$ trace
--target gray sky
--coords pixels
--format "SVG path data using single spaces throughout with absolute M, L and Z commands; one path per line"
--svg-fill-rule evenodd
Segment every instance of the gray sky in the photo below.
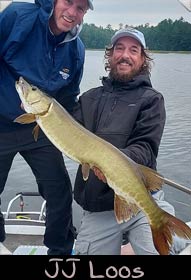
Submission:
M 93 0 L 94 6 L 94 11 L 89 11 L 85 16 L 84 21 L 88 23 L 93 23 L 98 26 L 102 26 L 105 27 L 109 24 L 111 24 L 113 28 L 118 28 L 120 23 L 130 25 L 137 25 L 149 23 L 152 25 L 157 25 L 161 21 L 169 18 L 173 20 L 178 19 L 182 17 L 191 24 L 191 12 L 189 12 L 176 0 Z M 24 0 L 29 2 L 33 2 L 35 0 Z M 20 0 L 13 0 L 18 1 Z M 19 1 L 25 1 L 21 0 Z
M 169 18 L 173 20 L 183 17 L 185 21 L 191 22 L 191 12 L 189 12 L 176 0 L 93 0 L 94 6 L 94 11 L 89 11 L 85 16 L 84 21 L 88 23 L 93 23 L 98 26 L 103 26 L 104 28 L 107 24 L 111 24 L 113 28 L 118 28 L 120 23 L 131 25 L 138 25 L 148 23 L 152 25 L 157 25 L 161 21 Z

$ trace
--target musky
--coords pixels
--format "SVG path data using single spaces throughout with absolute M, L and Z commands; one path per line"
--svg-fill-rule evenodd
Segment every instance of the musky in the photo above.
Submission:
M 109 23 L 113 28 L 118 28 L 120 23 L 124 24 L 137 26 L 138 25 L 149 23 L 152 25 L 157 25 L 161 21 L 165 19 L 170 19 L 174 20 L 183 17 L 185 21 L 191 22 L 191 12 L 189 12 L 176 0 L 93 0 L 94 6 L 94 11 L 89 11 L 85 16 L 85 22 L 89 23 L 93 23 L 98 26 L 106 27 Z

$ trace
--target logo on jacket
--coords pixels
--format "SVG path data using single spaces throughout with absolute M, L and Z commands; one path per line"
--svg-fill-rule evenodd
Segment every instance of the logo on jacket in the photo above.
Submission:
M 70 77 L 69 73 L 69 69 L 65 68 L 60 71 L 59 72 L 59 73 L 62 77 L 64 80 L 68 79 L 69 75 Z

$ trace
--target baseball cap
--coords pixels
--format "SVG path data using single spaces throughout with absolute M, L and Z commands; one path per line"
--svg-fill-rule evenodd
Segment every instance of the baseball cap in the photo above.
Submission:
M 93 0 L 88 0 L 88 4 L 90 9 L 93 10 L 94 9 L 93 5 L 92 1 L 93 3 Z
M 116 32 L 111 39 L 111 44 L 114 45 L 118 39 L 122 38 L 123 37 L 131 37 L 135 39 L 145 48 L 146 48 L 146 45 L 144 35 L 143 33 L 133 28 L 124 28 L 126 29 L 121 29 Z

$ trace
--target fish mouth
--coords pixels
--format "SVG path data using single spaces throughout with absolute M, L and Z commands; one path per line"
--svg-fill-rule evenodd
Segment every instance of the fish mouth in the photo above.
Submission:
M 19 80 L 15 82 L 15 85 L 18 93 L 21 99 L 22 101 L 24 96 L 25 98 L 25 92 L 23 86 L 23 81 L 20 77 Z
M 33 85 L 28 85 L 28 83 L 21 77 L 20 76 L 19 81 L 16 81 L 16 87 L 19 93 L 21 100 L 23 100 L 23 99 L 31 105 L 35 103 L 37 103 L 41 100 L 40 99 L 38 96 L 35 98 L 31 96 L 30 96 L 30 92 L 29 88 L 30 86 L 32 91 L 31 93 L 37 91 L 37 87 Z
M 22 94 L 23 98 L 27 99 L 28 93 L 27 86 L 24 81 L 22 77 L 21 76 L 18 82 L 17 80 L 17 88 L 21 89 L 19 91 L 21 96 Z

